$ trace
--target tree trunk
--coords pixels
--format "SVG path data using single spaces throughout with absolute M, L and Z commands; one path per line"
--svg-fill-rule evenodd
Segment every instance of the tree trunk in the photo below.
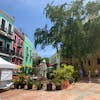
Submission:
M 58 46 L 56 47 L 57 53 L 57 68 L 60 68 L 60 56 L 58 48 Z

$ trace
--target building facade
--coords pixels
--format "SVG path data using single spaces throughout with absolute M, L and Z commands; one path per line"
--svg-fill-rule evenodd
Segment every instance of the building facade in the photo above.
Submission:
M 32 66 L 33 59 L 32 58 L 33 50 L 33 46 L 32 42 L 28 39 L 28 37 L 24 35 L 24 53 L 23 66 Z
M 12 42 L 14 38 L 13 36 L 14 30 L 14 18 L 9 16 L 9 15 L 4 12 L 5 11 L 0 10 L 0 56 L 6 60 L 8 61 L 12 61 L 11 60 L 13 53 L 12 46 Z
M 49 58 L 49 63 L 52 64 L 56 65 L 56 68 L 60 68 L 61 60 L 60 52 L 56 53 Z
M 14 53 L 12 60 L 12 63 L 19 65 L 22 65 L 23 63 L 23 56 L 24 42 L 24 36 L 22 32 L 15 28 L 14 29 L 14 40 L 12 46 Z

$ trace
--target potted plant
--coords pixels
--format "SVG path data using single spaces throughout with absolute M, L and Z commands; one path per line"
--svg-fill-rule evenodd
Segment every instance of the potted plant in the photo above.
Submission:
M 73 75 L 74 71 L 75 71 L 73 66 L 69 65 L 68 66 L 65 64 L 63 64 L 63 67 L 56 70 L 56 76 L 54 77 L 58 77 L 61 81 L 61 85 L 62 89 L 64 89 L 68 87 L 70 85 L 69 80 L 72 79 L 73 79 Z
M 47 91 L 52 91 L 52 83 L 50 79 L 47 84 Z
M 54 77 L 54 73 L 52 72 L 48 72 L 47 74 L 47 78 L 52 80 Z
M 21 73 L 18 75 L 19 79 L 20 88 L 23 89 L 24 88 L 26 84 L 25 79 L 25 74 L 23 73 Z
M 61 79 L 60 81 L 59 77 L 55 77 L 53 81 L 56 87 L 56 90 L 61 90 Z
M 15 79 L 13 79 L 14 88 L 19 89 L 19 79 L 17 78 Z
M 41 81 L 36 81 L 35 84 L 37 88 L 37 90 L 40 90 L 41 89 L 43 85 Z
M 32 78 L 28 78 L 27 83 L 27 87 L 28 89 L 32 89 L 32 88 L 34 81 Z

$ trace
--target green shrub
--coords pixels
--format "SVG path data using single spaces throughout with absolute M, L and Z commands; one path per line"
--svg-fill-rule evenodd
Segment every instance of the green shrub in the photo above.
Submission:
M 56 77 L 54 78 L 58 78 L 56 79 L 61 81 L 62 80 L 67 80 L 74 79 L 73 74 L 75 73 L 74 66 L 70 65 L 62 64 L 63 67 L 56 70 Z
M 32 85 L 33 85 L 34 81 L 33 79 L 29 77 L 27 81 L 27 84 Z
M 21 74 L 18 74 L 19 81 L 22 82 L 25 80 L 25 74 L 23 73 L 19 73 Z

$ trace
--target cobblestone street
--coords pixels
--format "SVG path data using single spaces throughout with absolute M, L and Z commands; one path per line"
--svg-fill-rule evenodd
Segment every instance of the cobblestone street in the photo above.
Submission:
M 35 91 L 37 90 L 27 90 L 17 89 L 11 90 L 4 92 L 0 93 L 0 98 L 3 100 L 100 100 L 100 84 L 94 83 L 89 83 L 79 82 L 81 83 L 76 83 L 73 85 L 72 85 L 67 89 L 59 91 L 54 91 L 50 92 L 52 91 L 49 92 L 44 90 Z

